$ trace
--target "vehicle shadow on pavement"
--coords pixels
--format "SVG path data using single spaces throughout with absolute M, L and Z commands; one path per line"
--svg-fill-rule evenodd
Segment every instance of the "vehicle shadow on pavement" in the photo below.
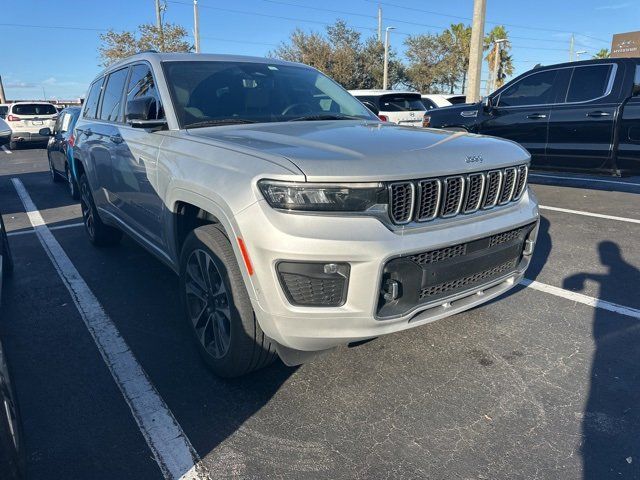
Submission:
M 582 437 L 581 449 L 585 480 L 597 480 L 611 478 L 640 479 L 640 378 L 640 319 L 616 314 L 600 308 L 594 308 L 593 335 L 595 350 L 592 362 L 589 393 L 582 419 Z M 575 291 L 583 290 L 586 282 L 595 282 L 599 284 L 599 298 L 634 308 L 640 308 L 640 295 L 630 299 L 628 295 L 623 296 L 612 279 L 624 278 L 640 286 L 640 271 L 625 261 L 617 244 L 610 241 L 602 241 L 598 247 L 600 261 L 609 270 L 605 274 L 582 272 L 566 278 L 563 283 L 564 288 Z

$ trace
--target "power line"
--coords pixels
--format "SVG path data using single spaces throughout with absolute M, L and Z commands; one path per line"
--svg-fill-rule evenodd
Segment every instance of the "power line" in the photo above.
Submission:
M 426 13 L 433 15 L 464 20 L 472 20 L 468 17 L 446 14 L 412 7 L 408 7 L 404 5 L 401 5 L 388 2 L 380 2 L 377 0 L 363 0 L 370 3 L 379 3 L 384 5 L 417 12 Z M 488 21 L 485 22 L 495 25 L 502 25 L 516 28 L 561 33 L 571 33 L 571 32 L 563 30 L 543 28 L 541 27 L 535 27 L 502 22 Z M 601 39 L 584 34 L 579 34 L 583 37 L 609 44 L 609 41 Z

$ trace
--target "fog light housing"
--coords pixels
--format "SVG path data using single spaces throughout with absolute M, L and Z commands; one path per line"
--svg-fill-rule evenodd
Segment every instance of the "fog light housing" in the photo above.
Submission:
M 340 307 L 346 302 L 350 271 L 349 263 L 325 262 L 300 262 L 282 261 L 277 264 L 276 268 L 281 286 L 289 302 L 295 306 L 330 307 Z

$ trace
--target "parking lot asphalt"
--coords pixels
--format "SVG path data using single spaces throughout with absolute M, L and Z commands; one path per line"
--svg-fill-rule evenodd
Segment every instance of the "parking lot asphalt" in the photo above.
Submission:
M 640 181 L 607 179 L 612 183 L 534 176 L 534 189 L 543 207 L 540 240 L 527 277 L 556 293 L 520 286 L 489 304 L 431 324 L 380 338 L 355 348 L 342 348 L 301 367 L 289 368 L 280 363 L 237 380 L 220 380 L 210 373 L 199 357 L 180 313 L 176 275 L 128 238 L 115 248 L 99 249 L 90 246 L 80 222 L 80 207 L 68 196 L 64 185 L 50 182 L 44 149 L 32 148 L 0 153 L 0 205 L 16 262 L 14 277 L 6 283 L 0 315 L 0 331 L 11 366 L 24 426 L 28 479 L 162 479 L 162 474 L 126 402 L 82 320 L 73 299 L 33 230 L 11 178 L 20 179 L 54 236 L 122 336 L 201 459 L 198 478 L 392 479 L 405 478 L 454 479 L 640 479 L 640 330 Z M 564 211 L 569 210 L 618 218 L 606 218 Z

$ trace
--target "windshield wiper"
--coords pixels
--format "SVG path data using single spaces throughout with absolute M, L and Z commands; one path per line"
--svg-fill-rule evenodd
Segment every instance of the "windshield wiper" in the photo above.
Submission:
M 287 121 L 309 121 L 332 120 L 363 120 L 363 118 L 355 116 L 340 114 L 311 114 L 313 115 L 308 115 L 294 118 Z
M 228 118 L 224 119 L 215 119 L 188 124 L 183 128 L 194 128 L 210 126 L 223 125 L 244 124 L 257 123 L 256 121 L 247 119 L 237 118 Z

